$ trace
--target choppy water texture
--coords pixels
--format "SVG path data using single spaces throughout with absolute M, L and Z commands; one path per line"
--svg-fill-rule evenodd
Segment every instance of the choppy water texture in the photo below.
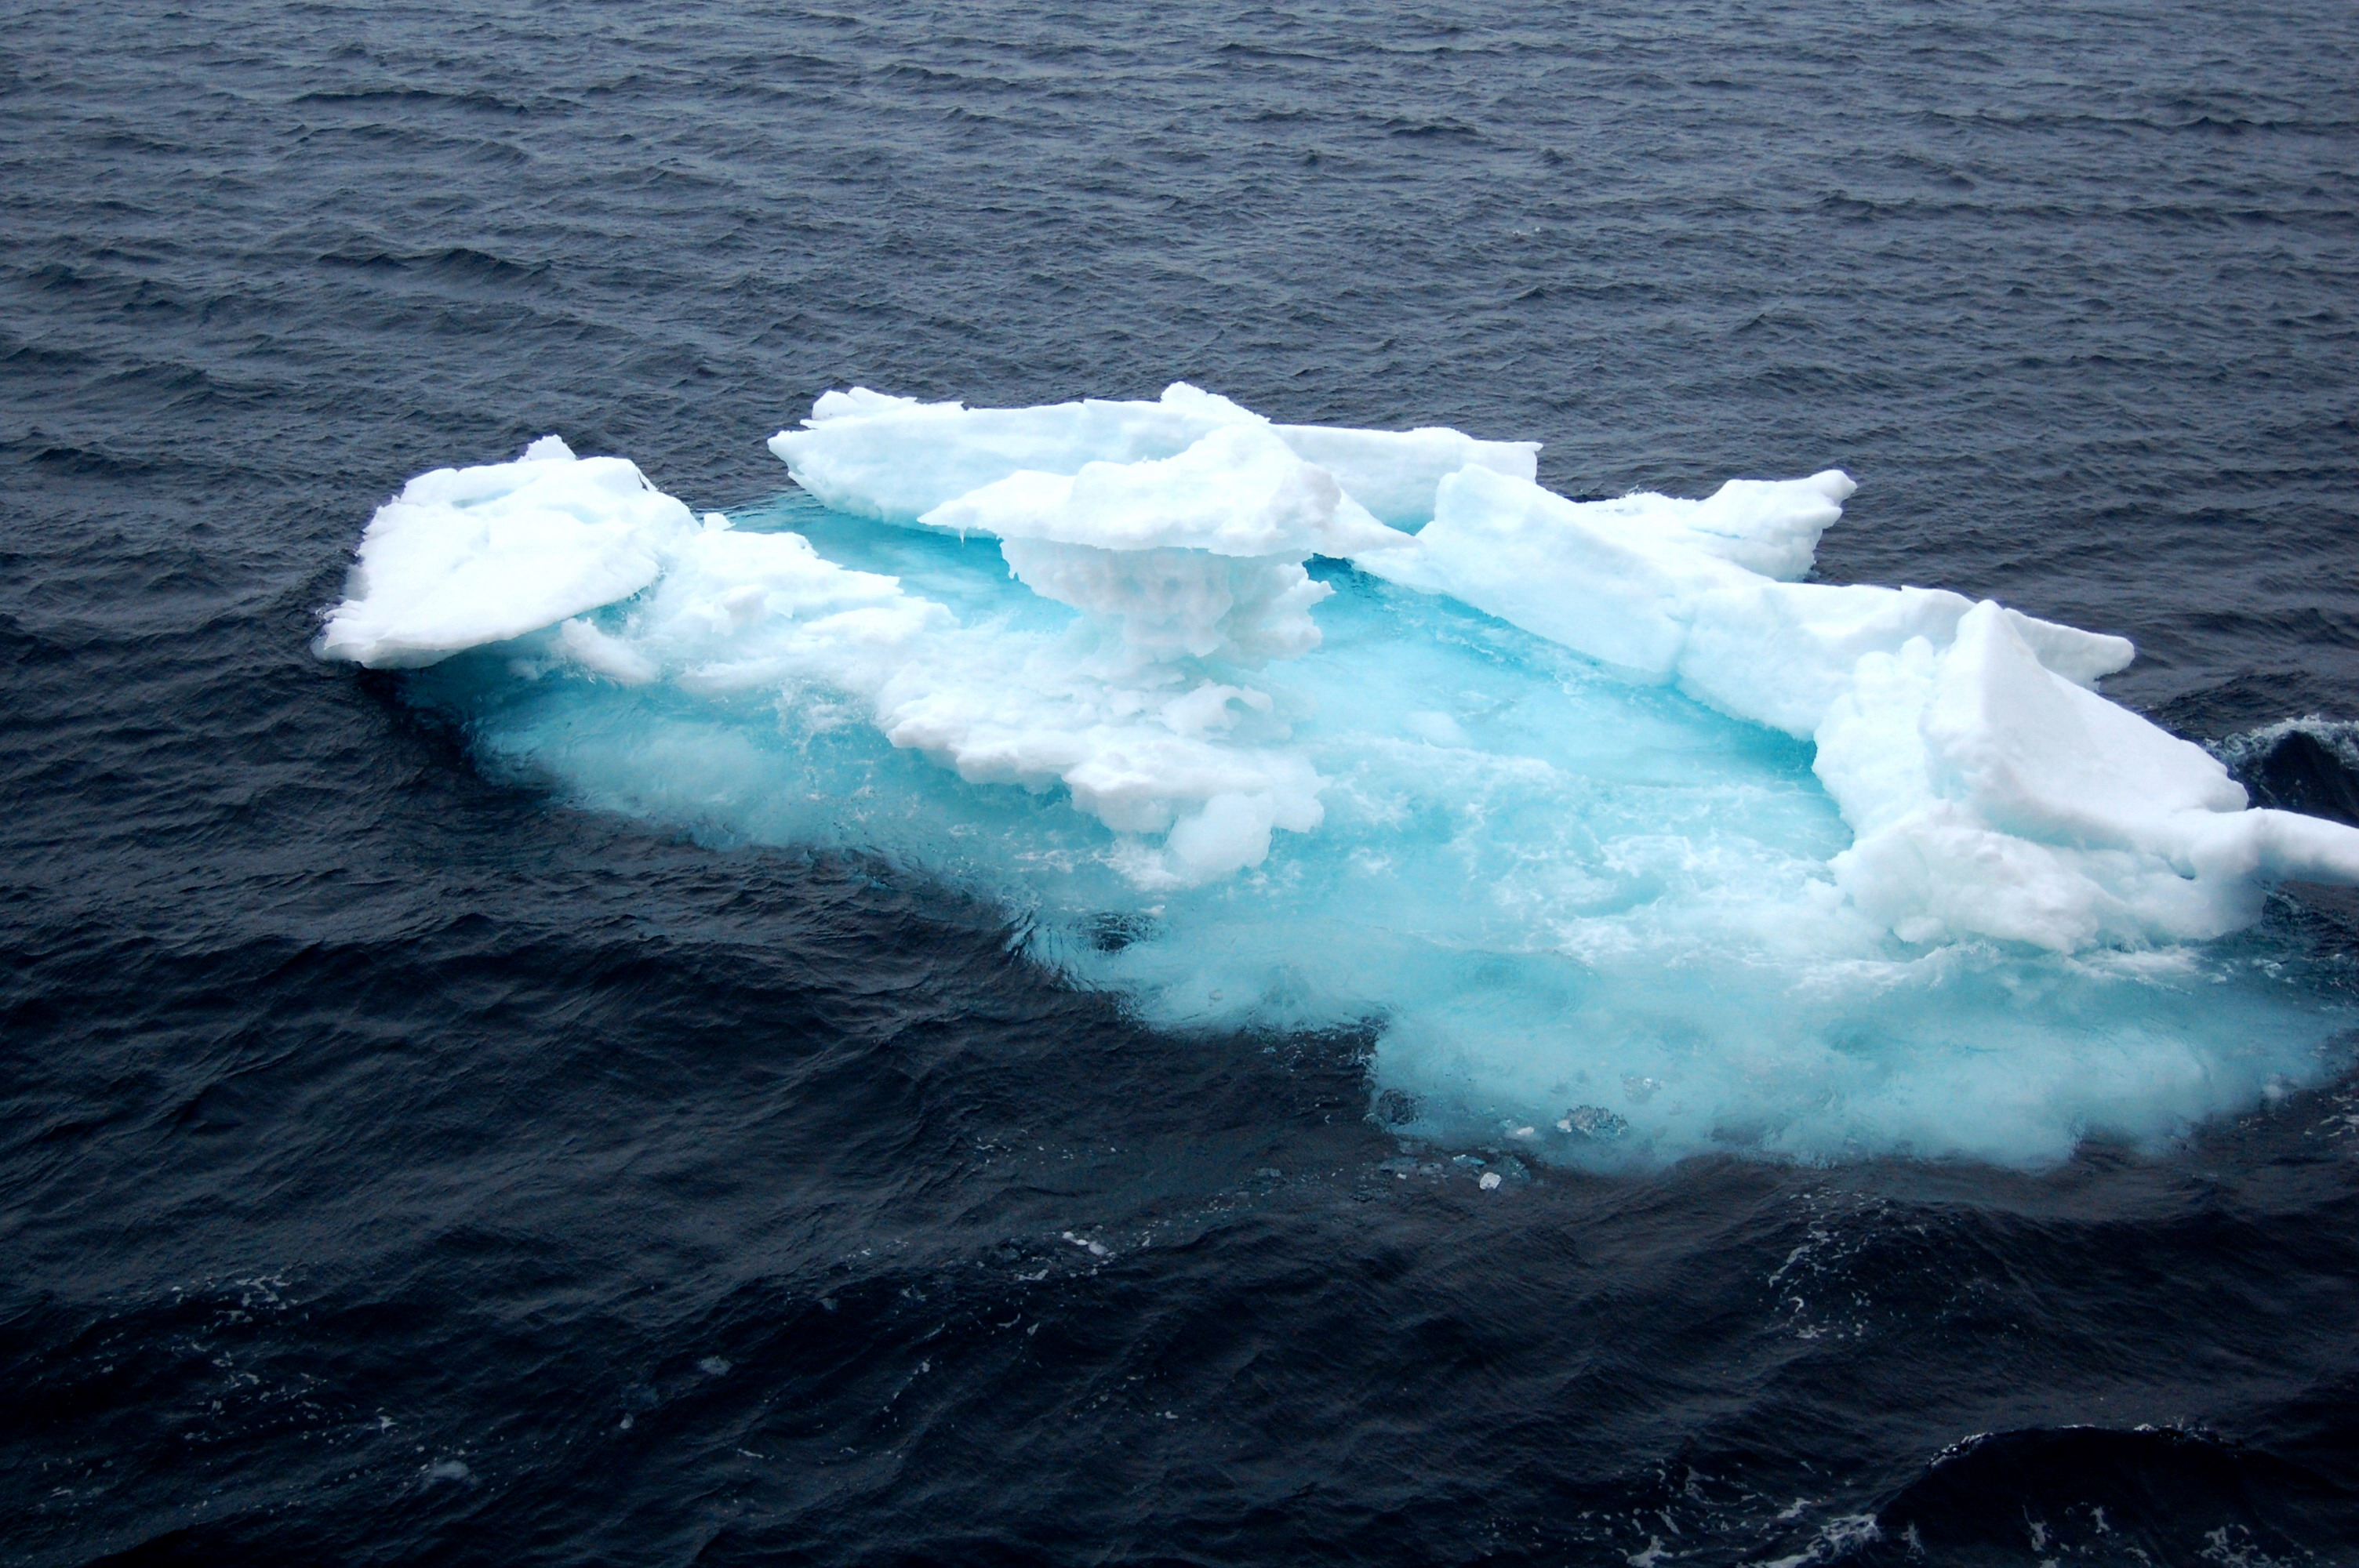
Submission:
M 851 858 L 672 841 L 496 777 L 390 681 L 318 665 L 304 647 L 368 510 L 409 472 L 559 430 L 698 505 L 759 506 L 784 484 L 760 440 L 833 384 L 1013 404 L 1196 380 L 1280 418 L 1544 438 L 1542 481 L 1576 494 L 1845 466 L 1864 483 L 1820 556 L 1823 579 L 1938 583 L 2139 641 L 2145 657 L 2107 690 L 2230 753 L 2259 796 L 2350 817 L 2359 792 L 2349 731 L 2282 720 L 2359 718 L 2353 305 L 2359 297 L 2359 28 L 2348 8 L 1848 7 L 1264 12 L 1203 7 L 750 13 L 742 8 L 38 7 L 0 36 L 0 636 L 6 640 L 5 989 L 0 1006 L 0 1560 L 16 1563 L 1375 1563 L 2350 1561 L 2359 1531 L 2359 1098 L 2347 1079 L 2211 1128 L 2161 1158 L 2093 1147 L 2048 1175 L 1902 1162 L 1808 1168 L 1705 1158 L 1638 1177 L 1521 1170 L 1478 1148 L 1403 1147 L 1373 1109 L 1365 1036 L 1150 1033 L 1024 958 L 999 914 Z M 2333 971 L 2359 948 L 2359 902 L 2295 891 L 2263 935 Z

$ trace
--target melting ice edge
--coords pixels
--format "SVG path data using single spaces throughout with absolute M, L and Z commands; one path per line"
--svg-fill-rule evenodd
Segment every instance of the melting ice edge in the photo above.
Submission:
M 462 717 L 485 765 L 549 780 L 572 801 L 733 838 L 864 851 L 999 902 L 1045 961 L 1166 1028 L 1376 1026 L 1375 1079 L 1435 1137 L 1508 1141 L 1541 1159 L 1627 1166 L 1715 1149 L 1819 1161 L 1892 1152 L 2044 1165 L 2092 1135 L 2146 1145 L 2342 1070 L 2355 1020 L 2317 957 L 2249 932 L 2277 880 L 2359 883 L 2359 829 L 2247 804 L 2219 762 L 2095 693 L 2132 645 L 1939 590 L 1805 583 L 1818 539 L 1854 488 L 1845 474 L 1731 482 L 1709 498 L 1571 502 L 1535 483 L 1537 443 L 1276 424 L 1181 383 L 1159 398 L 991 410 L 838 391 L 770 443 L 803 492 L 737 518 L 693 514 L 620 457 L 579 458 L 551 436 L 512 462 L 423 473 L 375 514 L 317 645 L 324 656 L 414 671 L 414 695 Z

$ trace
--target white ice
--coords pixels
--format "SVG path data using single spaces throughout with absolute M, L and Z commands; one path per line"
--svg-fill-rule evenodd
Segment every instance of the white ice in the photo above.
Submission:
M 634 464 L 618 458 L 577 459 L 560 438 L 536 440 L 519 461 L 422 473 L 377 511 L 362 540 L 342 601 L 328 618 L 318 647 L 322 654 L 375 667 L 415 667 L 461 650 L 522 634 L 634 594 L 656 580 L 665 543 L 695 526 L 685 505 L 652 488 Z
M 760 518 L 693 517 L 619 459 L 577 459 L 552 437 L 513 463 L 422 475 L 376 514 L 320 650 L 375 666 L 450 663 L 418 689 L 467 710 L 487 761 L 540 771 L 582 800 L 740 838 L 869 850 L 998 898 L 1030 922 L 1036 953 L 1166 1023 L 1380 1024 L 1379 1076 L 1419 1097 L 1430 1128 L 1554 1127 L 1557 1156 L 1613 1162 L 1728 1146 L 1810 1157 L 1899 1150 L 2040 1162 L 2092 1132 L 2145 1141 L 2327 1070 L 2341 1015 L 2287 963 L 2214 942 L 2251 923 L 2274 880 L 2359 881 L 2359 831 L 2246 804 L 2218 762 L 2095 693 L 2131 646 L 1943 591 L 1801 582 L 1854 485 L 1844 474 L 1731 482 L 1709 498 L 1571 503 L 1534 482 L 1535 443 L 1278 426 L 1182 384 L 1158 399 L 995 411 L 834 392 L 772 445 L 812 497 Z
M 1481 441 L 1448 428 L 1426 427 L 1404 433 L 1272 424 L 1227 399 L 1177 382 L 1157 402 L 1090 400 L 1031 408 L 970 410 L 958 402 L 928 404 L 860 389 L 821 395 L 800 430 L 782 431 L 768 443 L 801 487 L 832 508 L 887 522 L 913 524 L 936 508 L 1019 471 L 1071 475 L 1092 462 L 1124 464 L 1176 457 L 1221 427 L 1242 424 L 1265 427 L 1308 462 L 1318 464 L 1373 517 L 1396 526 L 1415 525 L 1431 517 L 1435 488 L 1447 476 L 1471 465 L 1528 480 L 1535 476 L 1538 442 Z
M 1735 481 L 1701 503 L 1644 494 L 1582 505 L 1529 483 L 1471 467 L 1440 482 L 1434 522 L 1413 538 L 1357 556 L 1363 568 L 1422 590 L 1448 594 L 1641 680 L 1668 682 L 1722 712 L 1816 741 L 1816 770 L 1860 841 L 1832 863 L 1835 881 L 1858 906 L 1910 942 L 1977 935 L 2071 952 L 2101 942 L 2204 938 L 2245 926 L 2257 914 L 2262 883 L 2288 879 L 2359 882 L 2359 831 L 2277 811 L 2255 811 L 2215 758 L 2085 688 L 2131 662 L 2132 645 L 1939 590 L 1794 583 L 1854 485 L 1839 470 L 1780 483 Z
M 1010 570 L 1036 592 L 1120 627 L 1126 643 L 1147 656 L 1290 658 L 1318 644 L 1310 611 L 1330 590 L 1310 582 L 1302 564 L 1312 553 L 1336 557 L 1411 542 L 1348 497 L 1328 470 L 1302 460 L 1266 423 L 1242 420 L 1215 426 L 1175 456 L 1126 462 L 1090 460 L 1071 474 L 1019 469 L 929 510 L 918 521 L 928 527 L 996 536 Z

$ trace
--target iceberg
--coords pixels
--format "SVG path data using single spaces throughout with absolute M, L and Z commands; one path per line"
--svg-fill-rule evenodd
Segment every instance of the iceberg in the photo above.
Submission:
M 1722 1148 L 1810 1160 L 1897 1152 L 2043 1163 L 2093 1135 L 2146 1143 L 2337 1068 L 2354 1020 L 2311 956 L 2251 929 L 2277 881 L 2359 882 L 2359 829 L 2249 804 L 2218 761 L 2099 694 L 2132 645 L 1943 590 L 1804 581 L 1854 484 L 1845 473 L 1730 481 L 1710 497 L 1571 502 L 1536 482 L 1536 442 L 1278 425 L 1181 383 L 1157 398 L 998 410 L 835 391 L 770 443 L 799 487 L 764 508 L 698 517 L 619 458 L 578 458 L 550 437 L 512 462 L 422 474 L 376 513 L 317 646 L 323 656 L 408 670 L 415 698 L 462 712 L 484 765 L 549 780 L 571 799 L 739 840 L 857 850 L 1000 901 L 1038 957 L 1074 982 L 1116 989 L 1155 1024 L 1368 1029 L 1386 1102 L 1432 1136 L 1516 1140 L 1535 1157 L 1612 1167 Z

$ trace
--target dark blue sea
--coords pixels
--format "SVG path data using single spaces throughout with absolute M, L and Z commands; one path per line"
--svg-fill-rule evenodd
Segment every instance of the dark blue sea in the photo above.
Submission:
M 373 509 L 411 475 L 559 432 L 700 506 L 760 506 L 789 486 L 762 442 L 833 386 L 1013 406 L 1197 383 L 1279 419 L 1542 438 L 1541 481 L 1568 494 L 1706 493 L 1724 477 L 1847 468 L 1864 485 L 1820 553 L 1821 580 L 1936 583 L 2140 644 L 2109 695 L 2231 756 L 2259 800 L 2359 821 L 2359 13 L 2348 5 L 2043 4 L 1133 5 L 28 4 L 0 43 L 0 1564 L 2321 1564 L 2359 1563 L 2359 1082 L 2299 1091 L 2149 1152 L 2090 1143 L 2058 1169 L 1711 1157 L 1621 1176 L 1551 1169 L 1504 1203 L 1465 1182 L 1398 1180 L 1365 1033 L 1168 1033 L 1027 958 L 1004 911 L 853 854 L 722 844 L 576 807 L 479 762 L 464 728 L 309 646 Z M 2294 886 L 2269 905 L 2276 940 L 2359 957 L 2359 895 Z

